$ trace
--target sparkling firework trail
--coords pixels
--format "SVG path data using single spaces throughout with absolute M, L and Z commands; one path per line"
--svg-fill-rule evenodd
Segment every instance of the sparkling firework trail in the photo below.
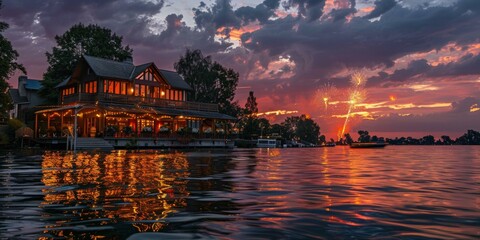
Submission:
M 331 83 L 325 83 L 317 92 L 317 98 L 324 103 L 325 111 L 329 110 L 328 109 L 329 102 L 335 94 L 336 90 L 336 87 Z
M 353 89 L 349 97 L 349 106 L 346 118 L 342 129 L 341 136 L 343 137 L 345 132 L 346 126 L 349 120 L 350 115 L 353 108 L 354 109 L 355 108 L 355 104 L 360 103 L 363 99 L 363 89 L 362 89 L 366 82 L 366 79 L 364 75 L 360 72 L 355 72 L 354 74 L 353 72 L 351 79 L 352 89 Z

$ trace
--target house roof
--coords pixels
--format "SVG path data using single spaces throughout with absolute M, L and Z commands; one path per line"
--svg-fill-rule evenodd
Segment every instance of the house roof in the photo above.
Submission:
M 40 90 L 42 87 L 41 81 L 39 80 L 31 79 L 27 79 L 25 85 L 24 84 L 25 89 L 30 90 Z
M 67 78 L 57 85 L 56 84 L 56 88 L 62 87 L 66 86 L 68 82 L 71 78 L 72 77 L 69 77 Z
M 145 71 L 148 67 L 152 65 L 153 63 L 149 62 L 151 63 L 146 63 L 141 65 L 135 66 L 134 70 L 133 70 L 131 75 L 130 76 L 131 79 L 135 78 L 137 76 L 141 73 Z
M 165 70 L 159 69 L 159 71 L 162 76 L 172 87 L 185 90 L 192 91 L 194 91 L 193 90 L 183 78 L 176 72 Z
M 129 80 L 133 80 L 133 79 L 152 65 L 156 67 L 153 62 L 143 64 L 136 66 L 129 62 L 121 62 L 85 55 L 83 56 L 87 63 L 98 76 L 112 78 L 122 79 Z M 173 88 L 186 90 L 191 91 L 193 90 L 183 78 L 177 73 L 173 71 L 158 69 L 161 75 Z M 58 84 L 57 88 L 58 87 L 65 86 L 68 81 L 63 85 Z
M 97 75 L 103 77 L 108 77 L 122 79 L 131 79 L 131 74 L 135 68 L 133 64 L 129 62 L 122 62 L 116 61 L 100 58 L 84 55 L 83 57 L 95 73 Z
M 27 98 L 25 97 L 20 96 L 18 89 L 9 89 L 8 91 L 11 98 L 14 104 L 18 104 L 27 103 L 29 102 Z

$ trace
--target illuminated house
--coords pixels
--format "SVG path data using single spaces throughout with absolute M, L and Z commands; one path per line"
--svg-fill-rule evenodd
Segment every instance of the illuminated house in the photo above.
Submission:
M 60 92 L 59 105 L 53 108 L 37 111 L 35 127 L 37 138 L 51 138 L 60 137 L 68 133 L 67 128 L 72 132 L 75 108 L 78 108 L 77 119 L 78 123 L 77 132 L 79 137 L 91 137 L 104 138 L 117 147 L 125 144 L 121 139 L 142 138 L 146 146 L 158 145 L 157 139 L 183 139 L 175 144 L 186 141 L 184 136 L 191 135 L 196 139 L 207 138 L 224 138 L 228 131 L 228 122 L 236 119 L 218 112 L 217 104 L 193 102 L 187 100 L 187 95 L 194 90 L 175 72 L 158 69 L 153 62 L 135 66 L 131 59 L 121 62 L 88 56 L 83 56 L 75 68 L 71 76 L 57 86 Z

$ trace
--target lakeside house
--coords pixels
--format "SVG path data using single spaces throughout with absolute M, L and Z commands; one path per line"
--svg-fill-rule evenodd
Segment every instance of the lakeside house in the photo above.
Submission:
M 138 65 L 134 65 L 131 58 L 121 62 L 94 57 L 85 55 L 80 59 L 71 76 L 57 86 L 60 93 L 59 98 L 59 105 L 36 112 L 35 127 L 35 134 L 38 139 L 52 139 L 65 137 L 73 132 L 75 113 L 77 111 L 77 133 L 80 138 L 103 138 L 115 147 L 124 147 L 131 143 L 134 138 L 136 146 L 157 147 L 202 146 L 221 146 L 234 145 L 231 141 L 226 140 L 230 130 L 229 122 L 237 119 L 219 112 L 217 104 L 203 103 L 188 101 L 188 96 L 193 90 L 178 73 L 166 70 L 158 69 L 153 62 Z

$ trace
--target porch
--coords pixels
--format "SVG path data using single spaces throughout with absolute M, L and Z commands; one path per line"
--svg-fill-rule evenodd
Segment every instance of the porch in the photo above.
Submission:
M 93 105 L 81 105 L 76 111 L 77 123 L 77 136 L 82 137 L 144 137 L 159 138 L 168 137 L 172 134 L 184 135 L 185 134 L 199 134 L 205 136 L 212 136 L 224 134 L 229 134 L 231 129 L 229 123 L 235 118 L 216 112 L 157 108 L 137 105 L 101 104 Z M 69 133 L 73 133 L 73 128 L 75 116 L 74 106 L 67 105 L 62 107 L 46 109 L 36 112 L 35 133 L 35 137 L 41 138 L 50 137 L 58 137 L 65 136 Z

